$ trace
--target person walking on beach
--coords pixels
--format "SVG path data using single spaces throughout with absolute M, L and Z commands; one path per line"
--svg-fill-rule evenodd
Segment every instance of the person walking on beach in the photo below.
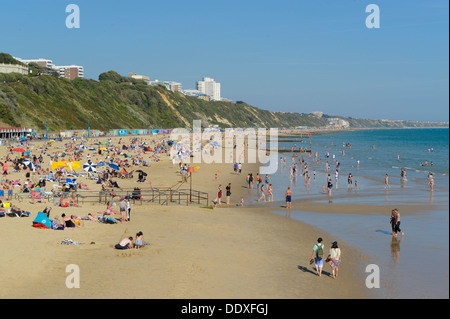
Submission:
M 259 199 L 258 200 L 259 203 L 261 200 L 262 199 L 264 199 L 264 203 L 266 200 L 265 193 L 265 189 L 264 184 L 261 184 L 260 191 L 261 189 L 261 195 Z
M 3 176 L 9 175 L 8 174 L 8 165 L 6 161 L 3 163 Z
M 231 183 L 229 183 L 226 187 L 226 197 L 227 205 L 231 204 L 230 203 L 231 189 Z
M 286 202 L 286 208 L 291 208 L 292 206 L 291 207 L 292 195 L 292 191 L 289 186 L 285 194 Z
M 267 191 L 268 201 L 272 201 L 273 203 L 273 189 L 272 184 L 269 184 Z
M 315 264 L 316 272 L 319 277 L 321 277 L 323 266 L 324 249 L 324 245 L 322 243 L 322 238 L 318 238 L 317 243 L 313 248 L 313 250 L 311 259 L 310 263 L 314 262 Z
M 390 223 L 391 224 L 392 236 L 395 236 L 396 217 L 396 214 L 394 208 L 391 212 Z
M 348 178 L 348 189 L 351 189 L 352 188 L 353 178 L 351 173 L 349 173 Z
M 386 190 L 388 188 L 390 189 L 391 188 L 389 184 L 389 181 L 388 174 L 385 174 L 385 179 L 384 177 L 385 185 L 384 189 Z
M 326 260 L 329 264 L 332 270 L 332 278 L 335 279 L 338 275 L 338 267 L 341 261 L 341 252 L 336 241 L 334 241 L 331 247 L 330 252 Z
M 126 204 L 126 220 L 129 221 L 130 221 L 131 217 L 131 205 L 128 195 L 126 198 L 125 196 Z
M 126 199 L 122 197 L 120 202 L 119 205 L 120 212 L 121 216 L 121 222 L 125 222 L 127 220 L 126 217 L 126 208 L 127 204 L 125 200 Z
M 221 184 L 219 184 L 218 191 L 218 197 L 217 195 L 218 199 L 218 203 L 220 206 L 221 202 L 222 192 L 222 188 Z
M 396 209 L 394 209 L 395 218 L 394 223 L 395 224 L 394 229 L 394 234 L 393 232 L 394 237 L 397 237 L 399 232 L 400 232 L 402 237 L 403 237 L 404 233 L 400 228 L 400 222 L 401 224 L 400 218 L 400 214 L 398 210 Z

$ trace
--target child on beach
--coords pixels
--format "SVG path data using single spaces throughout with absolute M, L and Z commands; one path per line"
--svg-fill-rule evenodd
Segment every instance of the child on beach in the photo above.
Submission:
M 134 248 L 137 249 L 142 248 L 143 246 L 143 235 L 142 231 L 141 231 L 137 233 L 134 241 Z

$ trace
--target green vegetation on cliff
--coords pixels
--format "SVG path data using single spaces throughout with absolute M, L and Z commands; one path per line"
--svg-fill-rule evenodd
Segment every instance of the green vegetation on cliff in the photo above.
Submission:
M 37 77 L 33 77 L 16 74 L 0 74 L 0 108 L 1 120 L 8 125 L 33 127 L 39 130 L 45 129 L 46 120 L 51 131 L 88 128 L 88 121 L 92 129 L 106 130 L 119 127 L 130 128 L 192 127 L 193 120 L 200 119 L 205 126 L 216 125 L 223 127 L 294 127 L 299 125 L 322 126 L 326 124 L 325 120 L 308 115 L 293 113 L 278 113 L 259 109 L 242 102 L 238 103 L 205 101 L 192 97 L 185 96 L 180 93 L 168 91 L 163 86 L 148 86 L 142 81 L 126 78 L 113 71 L 100 74 L 99 81 L 79 78 L 71 81 L 66 79 L 43 75 Z
M 310 114 L 275 112 L 259 109 L 241 101 L 235 103 L 206 101 L 167 90 L 162 86 L 150 86 L 142 81 L 124 77 L 113 71 L 109 71 L 99 75 L 99 81 L 79 78 L 72 81 L 50 75 L 40 75 L 0 74 L 0 125 L 21 126 L 45 130 L 47 121 L 50 131 L 57 131 L 69 129 L 87 129 L 89 124 L 91 129 L 97 129 L 105 131 L 119 127 L 124 128 L 159 128 L 192 127 L 194 120 L 201 120 L 203 126 L 218 125 L 222 127 L 266 127 L 291 128 L 300 126 L 315 127 L 327 127 L 329 115 L 318 118 Z M 349 122 L 351 127 L 415 127 L 434 126 L 429 123 L 373 120 L 363 120 L 348 118 L 342 118 Z M 3 61 L 11 61 L 7 55 L 2 55 Z

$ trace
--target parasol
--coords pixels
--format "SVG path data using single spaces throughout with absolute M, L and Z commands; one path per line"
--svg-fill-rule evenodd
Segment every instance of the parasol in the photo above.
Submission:
M 83 169 L 87 172 L 96 172 L 96 164 L 92 163 L 93 162 L 88 162 L 83 165 Z
M 110 163 L 109 162 L 108 166 L 115 170 L 120 170 L 120 169 L 116 164 Z

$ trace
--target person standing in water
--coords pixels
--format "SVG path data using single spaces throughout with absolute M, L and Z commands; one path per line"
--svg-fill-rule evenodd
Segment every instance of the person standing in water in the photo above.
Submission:
M 394 232 L 394 236 L 397 237 L 399 232 L 400 232 L 402 237 L 403 237 L 404 233 L 400 228 L 400 222 L 401 224 L 400 217 L 401 217 L 399 211 L 396 209 L 394 209 L 395 217 L 395 223 Z
M 286 208 L 291 208 L 292 206 L 291 207 L 292 195 L 292 191 L 289 186 L 285 194 L 286 200 Z
M 432 191 L 434 191 L 434 178 L 432 174 L 430 172 L 428 177 L 430 189 Z
M 264 203 L 266 201 L 265 192 L 266 192 L 265 189 L 264 184 L 261 184 L 260 188 L 261 192 L 261 196 L 258 200 L 259 203 L 262 200 L 260 199 L 264 199 Z
M 389 184 L 388 174 L 385 174 L 385 179 L 384 177 L 385 185 L 384 189 L 386 190 L 388 188 L 390 189 L 391 188 Z

